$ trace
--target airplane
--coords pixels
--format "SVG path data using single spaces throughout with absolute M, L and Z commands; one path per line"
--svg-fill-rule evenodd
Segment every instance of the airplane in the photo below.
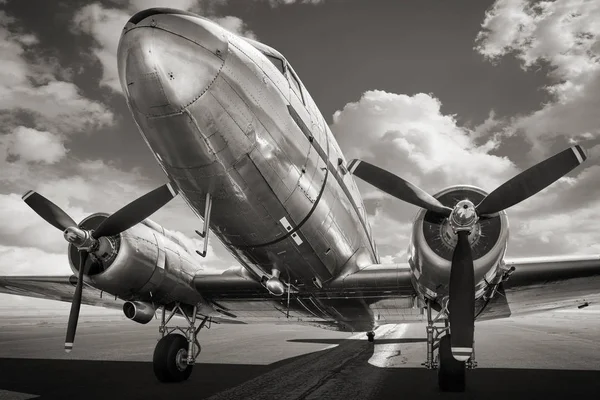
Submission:
M 475 368 L 474 322 L 592 303 L 600 297 L 600 256 L 572 256 L 505 259 L 509 232 L 506 209 L 541 191 L 585 161 L 586 151 L 577 144 L 525 170 L 490 193 L 473 186 L 455 185 L 432 195 L 395 175 L 363 160 L 347 161 L 313 99 L 286 58 L 272 47 L 231 33 L 214 22 L 189 12 L 165 8 L 152 8 L 133 14 L 122 31 L 118 49 L 118 74 L 129 109 L 143 137 L 169 181 L 112 214 L 94 213 L 77 223 L 59 207 L 33 190 L 23 195 L 24 202 L 49 223 L 62 231 L 67 243 L 72 276 L 0 276 L 0 292 L 72 302 L 64 349 L 72 351 L 81 303 L 121 308 L 127 318 L 145 325 L 160 312 L 160 337 L 153 355 L 154 373 L 161 383 L 187 380 L 201 351 L 198 334 L 212 323 L 249 323 L 282 322 L 311 325 L 349 332 L 367 332 L 368 340 L 373 343 L 377 326 L 393 323 L 426 322 L 427 345 L 424 367 L 437 370 L 441 391 L 465 391 L 466 370 Z M 402 201 L 417 206 L 406 263 L 382 264 L 355 177 Z M 202 223 L 203 250 L 192 249 L 148 217 L 179 194 Z M 217 237 L 240 264 L 220 274 L 203 274 L 194 253 L 206 256 L 210 235 Z

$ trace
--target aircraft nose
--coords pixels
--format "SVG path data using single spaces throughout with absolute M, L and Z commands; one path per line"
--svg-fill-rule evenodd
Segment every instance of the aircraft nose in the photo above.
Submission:
M 149 9 L 136 14 L 127 22 L 119 43 L 118 56 L 119 77 L 124 93 L 133 109 L 149 117 L 157 117 L 181 112 L 206 92 L 222 68 L 228 48 L 228 41 L 224 30 L 216 24 L 192 14 L 170 9 Z

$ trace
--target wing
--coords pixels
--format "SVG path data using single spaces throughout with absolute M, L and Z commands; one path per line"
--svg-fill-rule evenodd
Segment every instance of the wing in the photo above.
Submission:
M 74 294 L 77 277 L 72 276 L 0 276 L 0 293 L 4 293 L 60 301 L 71 302 Z M 123 301 L 107 293 L 101 291 L 91 286 L 84 284 L 83 288 L 82 303 L 84 304 L 109 308 L 122 309 Z
M 293 287 L 289 297 L 285 294 L 279 298 L 270 294 L 264 286 L 243 267 L 232 268 L 219 275 L 197 275 L 194 279 L 195 286 L 205 299 L 214 305 L 215 309 L 224 315 L 250 323 L 283 322 L 313 325 L 328 329 L 349 329 L 341 322 L 343 318 L 339 311 L 348 311 L 352 308 L 369 320 L 375 315 L 382 316 L 378 320 L 387 319 L 407 322 L 414 319 L 415 311 L 412 307 L 412 299 L 415 293 L 411 281 L 409 264 L 390 264 L 388 265 L 370 265 L 350 274 L 338 278 L 319 289 L 303 290 L 303 286 Z
M 71 302 L 74 294 L 77 277 L 73 275 L 69 276 L 0 276 L 0 293 L 2 293 L 67 302 Z M 82 297 L 82 304 L 122 310 L 124 301 L 110 294 L 101 291 L 84 283 Z M 214 316 L 210 318 L 213 323 L 238 324 L 242 324 L 245 322 Z
M 504 261 L 507 267 L 515 267 L 515 271 L 507 281 L 503 283 L 500 292 L 500 296 L 496 296 L 491 303 L 489 309 L 484 310 L 481 319 L 488 319 L 533 313 L 564 308 L 584 307 L 600 301 L 600 256 L 569 256 L 508 259 Z

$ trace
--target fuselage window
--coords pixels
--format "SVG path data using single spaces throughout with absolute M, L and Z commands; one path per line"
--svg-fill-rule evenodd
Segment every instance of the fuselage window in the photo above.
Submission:
M 291 85 L 293 89 L 304 104 L 304 100 L 300 84 L 294 73 L 289 70 L 288 71 L 290 79 Z
M 284 73 L 284 61 L 276 57 L 266 54 L 265 55 L 277 68 L 283 75 Z

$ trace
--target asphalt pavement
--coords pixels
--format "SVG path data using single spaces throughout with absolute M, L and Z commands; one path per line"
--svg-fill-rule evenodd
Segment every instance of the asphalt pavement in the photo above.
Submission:
M 477 323 L 476 328 L 476 354 L 479 368 L 467 372 L 467 392 L 460 394 L 438 392 L 436 372 L 424 369 L 421 365 L 425 358 L 425 330 L 422 324 L 385 325 L 377 329 L 375 343 L 368 343 L 363 332 L 351 334 L 293 325 L 215 325 L 201 333 L 202 352 L 189 380 L 180 384 L 161 384 L 154 378 L 151 359 L 158 336 L 158 321 L 140 325 L 117 316 L 82 316 L 73 353 L 65 354 L 63 348 L 67 315 L 15 317 L 2 318 L 0 326 L 0 399 L 195 399 L 411 399 L 415 398 L 436 399 L 444 398 L 511 399 L 600 398 L 600 312 L 556 312 L 524 317 Z

